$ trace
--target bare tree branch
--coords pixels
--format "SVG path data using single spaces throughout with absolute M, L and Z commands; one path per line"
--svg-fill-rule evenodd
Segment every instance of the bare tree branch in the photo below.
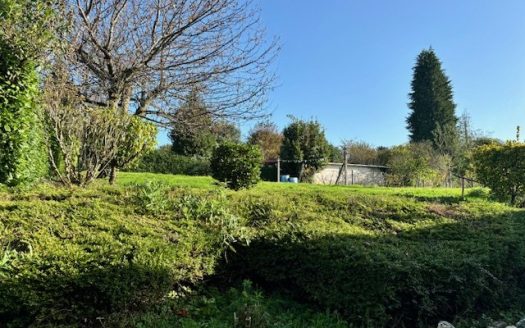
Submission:
M 249 119 L 263 116 L 266 98 L 273 85 L 274 77 L 270 70 L 271 64 L 278 50 L 277 40 L 267 41 L 260 25 L 259 12 L 253 8 L 251 1 L 227 0 L 69 0 L 70 9 L 74 14 L 74 27 L 69 39 L 74 55 L 69 58 L 71 74 L 86 103 L 121 108 L 161 125 L 168 125 L 176 119 L 176 113 L 182 101 L 195 85 L 199 87 L 210 114 L 227 119 Z

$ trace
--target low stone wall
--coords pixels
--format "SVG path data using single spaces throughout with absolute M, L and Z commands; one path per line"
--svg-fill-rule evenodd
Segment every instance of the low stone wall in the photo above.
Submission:
M 353 184 L 366 185 L 385 185 L 385 174 L 388 167 L 372 165 L 348 164 L 347 167 L 348 172 L 347 183 L 349 185 Z M 320 171 L 315 174 L 313 178 L 313 183 L 324 184 L 336 184 L 339 175 L 341 175 L 337 184 L 345 184 L 344 173 L 344 168 L 341 172 L 342 163 L 329 163 Z

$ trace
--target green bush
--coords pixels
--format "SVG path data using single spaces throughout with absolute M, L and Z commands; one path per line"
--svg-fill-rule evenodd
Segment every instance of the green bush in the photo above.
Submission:
M 492 193 L 497 199 L 515 204 L 519 201 L 524 201 L 525 191 L 525 152 L 525 144 L 516 142 L 508 142 L 505 144 L 491 144 L 479 147 L 474 151 L 473 158 L 475 171 L 478 181 L 482 184 L 490 188 Z
M 40 89 L 38 73 L 39 66 L 56 40 L 54 32 L 63 21 L 59 19 L 53 2 L 22 0 L 15 1 L 0 1 L 0 15 L 2 22 L 0 32 L 0 183 L 11 185 L 25 184 L 40 179 L 48 173 L 48 164 L 47 153 L 45 148 L 46 138 L 44 131 L 41 108 L 39 102 Z
M 225 289 L 211 288 L 187 295 L 176 295 L 168 302 L 157 309 L 136 316 L 112 317 L 107 324 L 113 326 L 114 321 L 116 326 L 148 328 L 198 327 L 225 328 L 300 328 L 306 327 L 313 328 L 348 328 L 347 324 L 336 316 L 328 313 L 317 313 L 306 306 L 297 303 L 289 299 L 277 294 L 266 295 L 260 290 L 254 287 L 250 281 L 243 281 L 241 286 Z M 175 314 L 172 308 L 176 309 Z
M 36 65 L 30 62 L 18 63 L 8 47 L 3 45 L 0 39 L 0 183 L 15 185 L 32 182 L 45 176 L 48 172 L 48 161 L 45 146 L 45 140 L 41 109 L 37 103 L 38 91 L 38 79 L 36 71 Z
M 193 286 L 205 276 L 213 273 L 217 262 L 231 242 L 241 240 L 234 235 L 241 230 L 225 207 L 226 202 L 212 195 L 199 197 L 198 201 L 181 204 L 185 190 L 170 189 L 164 193 L 174 210 L 157 210 L 144 212 L 143 194 L 165 190 L 150 186 L 122 189 L 103 187 L 73 190 L 42 186 L 29 191 L 12 194 L 2 194 L 0 208 L 0 326 L 23 327 L 30 325 L 53 325 L 68 324 L 93 326 L 98 324 L 97 317 L 106 317 L 110 314 L 145 310 L 161 301 L 169 292 L 187 285 Z
M 260 179 L 260 168 L 262 160 L 262 155 L 259 147 L 251 145 L 231 143 L 225 143 L 218 146 L 214 151 L 211 160 L 212 177 L 217 180 L 225 183 L 230 189 L 238 190 L 244 188 L 249 188 L 255 185 Z
M 141 172 L 163 173 L 166 174 L 178 174 L 194 176 L 205 176 L 211 174 L 209 160 L 199 157 L 191 157 L 174 154 L 170 146 L 163 146 L 150 152 L 141 158 L 137 164 L 126 169 L 130 171 Z
M 437 174 L 436 170 L 432 166 L 432 159 L 436 154 L 430 143 L 412 143 L 410 144 L 397 146 L 392 148 L 389 153 L 389 159 L 387 165 L 389 168 L 386 178 L 387 184 L 391 186 L 410 186 L 423 185 L 432 186 Z
M 142 212 L 146 214 L 148 213 L 156 215 L 164 213 L 169 210 L 171 205 L 170 201 L 168 197 L 168 186 L 162 182 L 156 181 L 149 181 L 144 184 L 136 184 L 135 188 L 137 192 L 136 197 L 136 204 L 140 207 Z
M 427 327 L 436 325 L 439 320 L 453 320 L 458 314 L 466 317 L 489 311 L 525 305 L 525 277 L 523 273 L 525 269 L 525 227 L 522 213 L 477 200 L 465 207 L 443 198 L 444 203 L 436 203 L 440 200 L 415 196 L 397 197 L 378 195 L 335 197 L 334 195 L 303 191 L 299 197 L 288 196 L 282 201 L 272 196 L 264 196 L 245 210 L 255 223 L 258 231 L 248 247 L 238 248 L 228 271 L 235 276 L 252 279 L 264 285 L 286 290 L 300 300 L 314 303 L 324 309 L 335 310 L 356 327 Z

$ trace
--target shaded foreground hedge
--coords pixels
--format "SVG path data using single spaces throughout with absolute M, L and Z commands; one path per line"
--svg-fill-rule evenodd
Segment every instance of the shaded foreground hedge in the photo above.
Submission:
M 434 327 L 440 319 L 456 322 L 501 310 L 525 308 L 525 212 L 479 198 L 471 198 L 461 203 L 459 193 L 419 189 L 357 188 L 263 183 L 251 190 L 239 192 L 227 191 L 219 192 L 209 179 L 197 178 L 193 188 L 188 178 L 122 173 L 122 181 L 158 178 L 167 182 L 150 182 L 124 187 L 108 187 L 101 183 L 86 190 L 69 190 L 43 185 L 32 191 L 0 192 L 0 326 L 55 325 L 64 324 L 99 326 L 102 317 L 108 327 L 124 318 L 151 318 L 127 321 L 135 323 L 147 321 L 154 328 L 156 319 L 180 323 L 180 308 L 172 307 L 167 300 L 169 295 L 183 295 L 186 287 L 195 288 L 205 277 L 250 279 L 272 291 L 283 292 L 324 312 L 337 313 L 355 327 Z M 205 317 L 206 308 L 191 307 L 190 319 L 196 322 L 214 322 L 212 317 Z M 234 246 L 236 252 L 229 251 L 225 262 L 222 255 Z M 184 188 L 165 185 L 183 183 L 188 186 Z M 341 322 L 325 317 L 329 322 Z
M 452 322 L 465 318 L 475 318 L 495 310 L 525 309 L 525 216 L 523 211 L 511 209 L 499 204 L 477 201 L 461 204 L 453 197 L 444 199 L 358 195 L 336 198 L 334 194 L 311 193 L 288 197 L 274 198 L 257 196 L 245 210 L 258 230 L 256 238 L 247 246 L 239 249 L 229 272 L 244 278 L 248 277 L 267 286 L 286 290 L 297 298 L 337 312 L 357 327 L 435 327 L 438 321 L 446 319 Z

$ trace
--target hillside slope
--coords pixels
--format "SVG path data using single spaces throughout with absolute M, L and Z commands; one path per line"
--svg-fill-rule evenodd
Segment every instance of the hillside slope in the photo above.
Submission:
M 286 301 L 275 308 L 272 300 L 258 299 L 260 316 L 269 318 L 263 324 L 279 327 L 310 325 L 341 327 L 340 318 L 357 327 L 432 327 L 441 319 L 456 321 L 502 310 L 525 310 L 525 211 L 487 200 L 483 190 L 472 190 L 466 201 L 461 201 L 457 189 L 373 188 L 264 183 L 251 190 L 234 192 L 215 186 L 209 178 L 145 174 L 121 173 L 118 186 L 110 187 L 101 181 L 89 188 L 72 190 L 45 184 L 23 191 L 1 191 L 0 199 L 0 322 L 16 326 L 56 324 L 99 326 L 102 319 L 107 326 L 120 325 L 155 326 L 154 320 L 169 322 L 166 326 L 208 326 L 213 320 L 190 301 L 195 292 L 217 299 L 226 291 L 225 282 L 250 279 L 264 288 L 269 297 L 274 293 L 285 295 Z M 336 313 L 327 317 L 314 314 L 303 320 L 300 314 L 311 310 L 293 310 L 287 320 L 276 316 L 290 308 L 290 297 L 316 311 Z M 206 282 L 210 277 L 220 289 L 209 296 Z M 225 327 L 233 323 L 233 313 L 221 319 Z M 248 307 L 228 308 L 237 316 Z

